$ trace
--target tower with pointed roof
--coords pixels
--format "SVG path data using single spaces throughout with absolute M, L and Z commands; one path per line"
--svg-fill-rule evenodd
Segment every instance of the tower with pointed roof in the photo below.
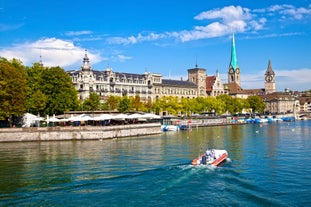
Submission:
M 83 63 L 79 74 L 79 85 L 80 99 L 83 100 L 84 100 L 89 97 L 90 93 L 94 91 L 95 81 L 96 80 L 94 76 L 93 70 L 90 64 L 89 58 L 87 54 L 87 50 L 85 50 L 85 55 L 83 59 Z
M 231 54 L 231 58 L 229 66 L 228 75 L 228 83 L 234 83 L 240 86 L 240 69 L 238 65 L 237 57 L 236 53 L 235 40 L 234 33 L 232 33 L 232 39 Z
M 87 55 L 87 50 L 85 50 L 85 55 L 83 59 L 83 65 L 81 67 L 81 71 L 84 72 L 90 72 L 92 71 L 92 67 L 91 67 L 89 59 Z
M 265 93 L 267 94 L 275 92 L 276 89 L 275 84 L 275 73 L 272 68 L 272 65 L 270 60 L 269 58 L 268 64 L 267 71 L 266 69 L 265 76 Z

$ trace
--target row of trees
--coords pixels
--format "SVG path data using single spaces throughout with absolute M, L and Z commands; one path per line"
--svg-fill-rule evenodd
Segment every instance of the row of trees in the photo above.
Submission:
M 204 112 L 213 112 L 217 114 L 221 114 L 228 113 L 232 114 L 241 113 L 245 109 L 250 112 L 254 112 L 263 113 L 265 108 L 265 104 L 260 97 L 256 96 L 251 96 L 246 99 L 237 98 L 233 98 L 230 96 L 225 94 L 217 97 L 198 97 L 193 99 L 189 99 L 185 98 L 181 99 L 172 96 L 166 97 L 162 97 L 153 102 L 142 103 L 139 96 L 132 97 L 128 98 L 128 97 L 111 96 L 107 99 L 105 103 L 101 104 L 100 102 L 100 98 L 97 94 L 93 93 L 89 97 L 84 103 L 85 109 L 90 110 L 96 110 L 100 109 L 105 110 L 114 110 L 116 109 L 121 112 L 124 112 L 132 110 L 137 111 L 151 111 L 157 114 L 164 111 L 168 114 L 177 115 L 181 114 L 187 116 L 194 114 L 200 114 Z
M 78 98 L 78 94 L 73 85 L 70 77 L 65 70 L 59 67 L 44 67 L 37 62 L 30 67 L 26 67 L 19 60 L 15 59 L 10 61 L 4 58 L 0 58 L 0 120 L 8 120 L 11 124 L 13 118 L 18 117 L 27 112 L 34 114 L 39 114 L 42 116 L 56 114 L 62 114 L 66 111 L 82 110 L 86 111 L 103 110 L 116 110 L 123 112 L 134 110 L 159 113 L 164 110 L 169 114 L 178 115 L 176 114 L 190 115 L 194 113 L 198 113 L 214 111 L 216 113 L 221 114 L 228 112 L 232 114 L 240 112 L 244 109 L 252 108 L 252 111 L 263 112 L 265 105 L 259 97 L 253 96 L 246 99 L 233 98 L 227 95 L 218 96 L 217 98 L 213 97 L 200 97 L 193 99 L 179 99 L 176 97 L 162 97 L 151 103 L 152 101 L 142 102 L 139 96 L 129 97 L 110 96 L 103 104 L 100 96 L 95 93 L 91 93 L 89 98 L 81 102 Z

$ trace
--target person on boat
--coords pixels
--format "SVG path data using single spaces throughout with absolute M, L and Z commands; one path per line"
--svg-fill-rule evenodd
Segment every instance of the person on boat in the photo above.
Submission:
M 208 148 L 205 153 L 208 157 L 209 156 L 211 155 L 211 152 Z
M 216 156 L 214 150 L 212 148 L 211 153 L 211 157 L 214 159 L 216 159 Z
M 216 159 L 216 156 L 214 151 L 212 148 L 211 150 L 207 149 L 206 154 L 210 157 L 214 159 Z
M 207 155 L 205 154 L 203 155 L 201 160 L 203 165 L 206 165 L 207 163 Z

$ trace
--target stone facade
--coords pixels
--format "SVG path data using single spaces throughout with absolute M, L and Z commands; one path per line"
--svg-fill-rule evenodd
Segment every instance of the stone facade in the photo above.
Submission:
M 41 127 L 19 128 L 6 128 L 0 129 L 0 142 L 9 142 L 32 141 L 51 141 L 74 140 L 98 140 L 107 139 L 128 137 L 139 136 L 144 136 L 162 133 L 161 126 L 160 122 L 156 123 L 136 124 L 125 125 L 105 126 L 79 126 L 73 127 L 69 126 L 65 127 Z
M 72 70 L 68 72 L 76 89 L 79 93 L 80 100 L 84 100 L 89 97 L 90 93 L 94 92 L 98 94 L 104 102 L 109 96 L 127 96 L 129 97 L 139 95 L 141 100 L 142 101 L 147 102 L 148 100 L 153 101 L 160 97 L 169 96 L 174 96 L 180 98 L 194 98 L 200 96 L 206 96 L 206 69 L 198 68 L 189 69 L 189 81 L 179 80 L 163 79 L 162 74 L 152 73 L 136 74 L 130 73 L 114 72 L 110 67 L 103 71 L 93 70 L 86 52 L 80 70 Z
M 278 114 L 291 113 L 296 112 L 294 111 L 298 109 L 295 107 L 296 103 L 296 99 L 291 93 L 281 92 L 273 92 L 275 93 L 271 93 L 260 96 L 262 98 L 266 105 L 266 107 L 265 111 L 269 113 Z

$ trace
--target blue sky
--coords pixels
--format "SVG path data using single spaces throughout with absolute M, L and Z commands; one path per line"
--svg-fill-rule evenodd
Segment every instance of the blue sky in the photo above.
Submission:
M 47 66 L 60 66 L 67 70 L 80 68 L 85 51 L 87 50 L 93 69 L 98 70 L 105 70 L 109 65 L 115 72 L 142 73 L 146 72 L 161 73 L 165 78 L 178 79 L 187 79 L 187 69 L 195 67 L 196 62 L 200 68 L 205 68 L 208 75 L 213 75 L 219 70 L 223 82 L 227 83 L 227 73 L 230 59 L 232 30 L 235 36 L 238 64 L 241 70 L 241 86 L 246 89 L 264 87 L 264 75 L 269 59 L 276 74 L 276 83 L 277 91 L 283 91 L 287 87 L 298 91 L 311 89 L 311 0 L 305 0 L 278 0 L 227 1 L 187 0 L 128 0 L 94 1 L 66 0 L 60 1 L 0 0 L 0 56 L 10 59 L 18 58 L 26 65 L 30 66 L 42 58 L 43 64 Z

